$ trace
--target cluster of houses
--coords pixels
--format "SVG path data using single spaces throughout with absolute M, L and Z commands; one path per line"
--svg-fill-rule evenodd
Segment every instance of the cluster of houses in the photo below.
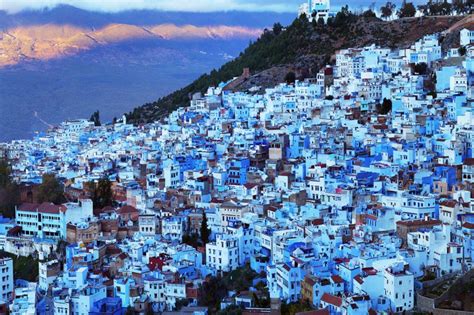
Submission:
M 461 31 L 461 44 L 467 49 L 463 57 L 456 48 L 442 53 L 438 35 L 425 36 L 411 47 L 395 51 L 375 46 L 338 51 L 334 65 L 323 68 L 315 78 L 265 89 L 253 88 L 254 93 L 228 91 L 225 84 L 209 88 L 205 95 L 195 94 L 188 107 L 175 110 L 162 122 L 138 126 L 128 125 L 125 118 L 115 124 L 97 127 L 85 120 L 69 121 L 32 140 L 13 141 L 5 146 L 13 165 L 13 175 L 22 186 L 22 204 L 16 208 L 16 219 L 0 219 L 0 250 L 22 256 L 34 255 L 40 259 L 38 283 L 14 279 L 11 258 L 0 260 L 0 300 L 14 314 L 54 313 L 59 314 L 119 314 L 129 308 L 138 313 L 175 311 L 186 300 L 188 314 L 206 314 L 207 308 L 197 307 L 204 281 L 246 266 L 259 274 L 271 300 L 287 303 L 305 301 L 329 314 L 368 314 L 410 311 L 416 307 L 415 294 L 421 279 L 470 271 L 474 260 L 474 113 L 473 98 L 474 60 L 473 31 Z M 37 203 L 35 188 L 45 173 L 53 173 L 64 182 L 67 204 Z M 115 206 L 95 207 L 86 183 L 106 177 L 111 181 Z M 236 304 L 254 309 L 256 295 L 233 291 L 221 306 Z M 191 246 L 185 240 L 199 237 L 204 223 L 211 232 L 208 243 Z M 413 64 L 426 64 L 431 74 L 417 73 Z

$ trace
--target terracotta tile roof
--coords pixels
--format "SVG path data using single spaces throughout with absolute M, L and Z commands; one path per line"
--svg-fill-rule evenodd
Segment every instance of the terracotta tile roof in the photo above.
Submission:
M 131 206 L 127 205 L 126 205 L 122 207 L 118 210 L 118 212 L 119 214 L 132 213 L 138 212 L 139 211 L 135 208 Z
M 465 228 L 470 229 L 474 229 L 474 223 L 473 223 L 466 222 L 462 224 L 462 227 Z
M 429 220 L 421 220 L 403 221 L 399 221 L 396 223 L 397 225 L 408 226 L 416 226 L 435 225 L 439 225 L 443 223 L 439 220 L 435 220 L 431 219 Z
M 25 211 L 34 212 L 47 213 L 58 214 L 60 211 L 65 212 L 67 208 L 65 206 L 61 205 L 56 205 L 52 203 L 49 203 L 45 202 L 41 204 L 40 205 L 31 203 L 24 203 L 18 207 L 19 212 L 20 211 Z
M 20 205 L 17 209 L 21 211 L 37 212 L 38 204 L 28 203 L 24 203 Z
M 324 225 L 324 219 L 315 219 L 311 221 L 312 225 L 318 226 L 320 225 Z
M 446 200 L 441 202 L 440 201 L 440 205 L 445 206 L 450 208 L 454 208 L 457 204 L 458 203 L 454 200 Z
M 243 185 L 245 186 L 244 187 L 247 189 L 251 189 L 257 186 L 258 186 L 258 184 L 252 183 L 247 183 Z
M 333 305 L 339 307 L 342 305 L 342 298 L 337 296 L 332 295 L 327 293 L 324 293 L 321 299 L 321 301 L 325 302 L 325 303 Z
M 335 283 L 342 283 L 345 281 L 338 275 L 334 275 L 332 276 L 331 277 L 332 281 Z
M 308 276 L 307 275 L 304 279 L 304 283 L 305 282 L 311 286 L 314 286 L 315 285 L 317 281 L 316 282 L 316 278 Z
M 65 212 L 66 208 L 63 206 L 58 206 L 52 203 L 49 203 L 45 202 L 38 206 L 38 212 L 43 213 L 54 214 L 58 214 L 61 212 L 59 211 Z
M 463 164 L 465 165 L 474 166 L 474 158 L 467 158 L 465 159 Z
M 364 283 L 363 278 L 359 275 L 358 275 L 354 277 L 354 280 L 358 282 L 359 284 L 363 284 Z
M 370 275 L 375 275 L 377 274 L 377 270 L 375 268 L 371 267 L 365 267 L 367 268 L 362 268 L 362 270 L 365 274 Z

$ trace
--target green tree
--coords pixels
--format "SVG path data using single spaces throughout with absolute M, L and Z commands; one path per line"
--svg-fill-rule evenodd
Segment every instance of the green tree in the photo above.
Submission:
M 45 202 L 49 202 L 53 203 L 58 204 L 65 202 L 64 191 L 63 187 L 59 180 L 58 180 L 54 174 L 44 174 L 42 177 L 42 182 L 38 189 L 38 195 L 37 195 L 39 203 Z
M 222 278 L 222 282 L 223 282 L 227 290 L 240 292 L 248 290 L 252 285 L 253 280 L 259 276 L 255 271 L 251 269 L 249 264 L 247 264 L 234 270 L 228 273 Z
M 363 17 L 368 18 L 376 18 L 376 14 L 371 10 L 370 9 L 365 11 L 362 14 Z
M 352 19 L 354 16 L 354 14 L 349 10 L 349 6 L 347 5 L 342 7 L 341 7 L 340 11 L 336 14 L 336 16 L 334 20 L 334 26 L 339 27 L 343 27 L 347 25 Z
M 412 2 L 406 2 L 406 0 L 404 0 L 402 4 L 400 9 L 397 14 L 400 17 L 398 18 L 414 17 L 416 13 L 416 9 Z
M 437 97 L 437 92 L 433 90 L 431 91 L 430 91 L 426 94 L 433 97 L 433 99 L 436 99 Z
M 187 244 L 195 248 L 197 248 L 199 244 L 198 242 L 199 238 L 199 235 L 196 233 L 187 233 L 183 235 L 182 242 L 185 244 Z
M 11 169 L 8 161 L 6 158 L 2 158 L 1 160 L 0 158 L 0 188 L 4 188 L 8 186 L 11 182 Z
M 104 176 L 97 182 L 90 182 L 86 184 L 91 196 L 94 206 L 94 208 L 99 209 L 103 208 L 107 206 L 113 206 L 113 197 L 112 184 L 108 177 Z
M 466 47 L 459 47 L 458 50 L 458 52 L 460 56 L 464 56 L 465 55 L 467 51 Z
M 38 280 L 39 270 L 39 261 L 31 256 L 19 256 L 8 253 L 0 250 L 0 258 L 12 258 L 13 262 L 13 273 L 14 279 L 21 279 L 26 280 L 31 282 L 35 282 Z
M 279 23 L 275 23 L 273 26 L 273 31 L 274 35 L 279 36 L 277 35 L 281 34 L 282 30 L 283 30 L 283 26 Z
M 208 227 L 207 216 L 204 210 L 203 212 L 203 216 L 200 229 L 200 234 L 202 242 L 204 246 L 209 242 L 209 237 L 211 232 L 209 228 Z
M 392 17 L 393 13 L 396 8 L 396 5 L 393 3 L 389 1 L 385 4 L 385 5 L 380 8 L 382 18 L 387 19 L 391 17 Z
M 422 75 L 426 75 L 428 71 L 428 66 L 426 63 L 422 62 L 421 63 L 413 64 L 411 64 L 412 72 L 416 74 Z
M 252 286 L 253 280 L 259 275 L 250 268 L 249 264 L 238 268 L 228 273 L 223 276 L 219 275 L 216 277 L 210 277 L 204 282 L 200 288 L 200 297 L 197 303 L 201 306 L 205 306 L 209 307 L 211 311 L 213 311 L 219 308 L 219 304 L 223 298 L 227 296 L 228 291 L 235 291 L 240 292 L 248 290 Z M 216 312 L 211 313 L 215 314 Z
M 418 9 L 422 14 L 426 16 L 430 15 L 429 9 L 431 8 L 429 7 L 428 3 L 426 3 L 424 4 L 418 5 Z
M 288 84 L 294 84 L 296 80 L 296 76 L 294 72 L 291 71 L 287 73 L 285 77 L 285 82 Z
M 99 203 L 100 203 L 102 207 L 109 206 L 113 205 L 113 199 L 112 184 L 108 177 L 104 177 L 99 180 L 98 185 Z
M 384 115 L 388 114 L 392 109 L 392 101 L 388 99 L 384 98 L 382 103 L 377 109 L 379 114 Z
M 3 216 L 11 218 L 15 217 L 15 206 L 19 203 L 20 199 L 20 195 L 19 186 L 12 180 L 10 163 L 6 157 L 0 159 L 0 212 Z
M 176 300 L 175 309 L 178 310 L 179 310 L 183 307 L 188 306 L 189 302 L 189 300 L 185 298 L 184 299 L 180 299 Z
M 255 288 L 257 289 L 261 296 L 259 298 L 259 294 L 254 293 L 255 305 L 257 307 L 262 308 L 266 308 L 270 307 L 271 303 L 271 301 L 269 291 L 267 285 L 262 281 L 261 281 L 256 284 Z
M 214 310 L 219 308 L 219 304 L 223 298 L 227 296 L 227 290 L 224 285 L 220 276 L 215 277 L 211 277 L 206 280 L 200 287 L 199 291 L 200 291 L 198 303 L 201 306 L 206 306 Z
M 453 0 L 452 3 L 453 10 L 457 13 L 455 14 L 457 14 L 461 15 L 469 12 L 467 4 L 465 0 Z
M 289 304 L 283 303 L 282 302 L 281 309 L 281 314 L 284 315 L 293 315 L 300 312 L 311 311 L 312 309 L 311 304 L 310 306 L 309 301 L 305 300 L 305 301 L 294 302 Z
M 446 0 L 444 0 L 440 5 L 440 11 L 441 15 L 451 15 L 453 11 L 453 7 L 451 3 L 450 3 Z
M 90 118 L 90 121 L 94 123 L 95 126 L 101 126 L 100 115 L 100 113 L 98 109 L 97 111 L 92 114 Z

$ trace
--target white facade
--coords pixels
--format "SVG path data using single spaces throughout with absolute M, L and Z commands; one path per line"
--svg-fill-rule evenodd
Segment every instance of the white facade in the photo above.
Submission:
M 305 14 L 311 22 L 314 20 L 319 21 L 319 19 L 323 19 L 326 24 L 327 20 L 334 14 L 330 10 L 331 6 L 330 4 L 330 0 L 309 0 L 305 3 L 304 3 L 299 7 L 298 16 Z
M 142 235 L 147 236 L 155 236 L 156 234 L 156 216 L 153 214 L 144 214 L 139 216 L 139 230 Z
M 128 308 L 131 304 L 130 297 L 130 280 L 126 278 L 124 279 L 118 279 L 114 280 L 114 295 L 122 300 L 122 307 Z
M 22 232 L 24 236 L 56 239 L 65 238 L 66 234 L 65 209 L 63 206 L 57 206 L 53 204 L 44 203 L 40 205 L 28 204 L 24 204 L 17 208 L 15 213 L 17 224 L 22 227 Z
M 170 188 L 176 188 L 180 182 L 180 169 L 178 165 L 171 164 L 163 169 L 163 172 L 165 180 L 165 187 Z
M 0 295 L 1 301 L 9 301 L 13 298 L 12 293 L 14 288 L 13 275 L 13 260 L 10 258 L 4 258 L 0 260 Z
M 187 298 L 186 297 L 186 285 L 183 283 L 173 283 L 167 282 L 165 286 L 166 303 L 167 307 L 168 310 L 172 310 L 175 308 L 177 299 L 178 300 Z
M 217 234 L 215 243 L 210 243 L 206 244 L 206 265 L 218 271 L 222 271 L 226 272 L 231 271 L 235 269 L 239 266 L 239 251 L 238 240 L 234 237 L 227 235 L 221 234 Z
M 69 315 L 70 313 L 70 297 L 68 296 L 66 296 L 63 298 L 59 296 L 57 297 L 55 297 L 53 301 L 54 309 L 54 314 Z
M 163 237 L 174 240 L 181 240 L 183 236 L 184 232 L 184 223 L 180 218 L 174 217 L 170 217 L 172 218 L 166 218 L 162 220 L 162 233 Z
M 52 284 L 55 279 L 57 278 L 58 274 L 56 271 L 59 271 L 59 263 L 56 259 L 52 261 L 43 262 L 39 262 L 39 283 L 38 281 L 39 286 L 42 290 L 47 291 L 50 284 Z M 55 269 L 56 265 L 57 266 L 56 270 Z
M 99 285 L 95 286 L 88 286 L 81 290 L 78 294 L 73 296 L 71 300 L 71 304 L 72 308 L 71 313 L 75 315 L 88 315 L 94 303 L 98 301 L 107 297 L 106 289 L 106 285 Z
M 474 30 L 469 30 L 471 29 L 464 28 L 464 29 L 460 31 L 460 42 L 461 46 L 465 46 L 469 45 L 474 42 Z
M 10 315 L 36 315 L 36 291 L 37 283 L 28 283 L 28 286 L 24 287 L 15 288 L 15 293 L 14 291 L 15 298 L 10 306 Z
M 450 90 L 454 92 L 463 92 L 465 93 L 467 91 L 468 85 L 467 75 L 464 69 L 457 69 L 455 74 L 454 75 L 450 77 Z
M 63 205 L 66 207 L 65 217 L 66 223 L 71 223 L 76 224 L 84 221 L 88 219 L 93 217 L 93 204 L 92 200 L 88 199 L 83 199 L 76 203 L 67 203 Z
M 151 302 L 155 303 L 159 303 L 162 307 L 162 310 L 166 302 L 165 289 L 165 282 L 164 280 L 152 277 L 146 277 L 144 280 L 144 291 L 149 298 Z
M 384 290 L 385 296 L 390 300 L 391 310 L 395 312 L 400 312 L 412 310 L 414 306 L 414 278 L 413 274 L 405 270 L 404 265 L 402 262 L 393 264 L 391 267 L 384 269 Z

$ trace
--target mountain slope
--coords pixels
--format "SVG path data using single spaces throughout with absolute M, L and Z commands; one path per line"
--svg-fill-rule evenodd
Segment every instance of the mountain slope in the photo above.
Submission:
M 151 10 L 129 10 L 112 13 L 106 12 L 89 11 L 68 5 L 58 5 L 52 8 L 39 10 L 25 10 L 15 13 L 10 13 L 0 10 L 0 28 L 3 29 L 19 26 L 51 24 L 68 24 L 80 27 L 91 27 L 100 28 L 110 24 L 135 24 L 139 21 L 140 25 L 148 26 L 152 25 L 172 23 L 178 25 L 192 24 L 197 26 L 220 25 L 239 26 L 243 25 L 249 27 L 258 28 L 262 28 L 272 24 L 276 20 L 286 23 L 290 23 L 294 17 L 294 13 L 256 12 L 229 11 L 221 12 L 178 12 Z
M 261 29 L 250 28 L 239 26 L 203 26 L 164 24 L 147 26 L 145 27 L 127 24 L 110 24 L 99 29 L 90 29 L 69 25 L 46 24 L 31 26 L 21 26 L 5 30 L 0 35 L 0 67 L 17 64 L 27 60 L 48 60 L 72 55 L 98 47 L 134 40 L 203 40 L 210 39 L 229 40 L 257 38 L 261 33 Z
M 224 65 L 219 69 L 203 75 L 191 84 L 155 102 L 146 104 L 127 114 L 129 121 L 136 123 L 143 123 L 158 120 L 171 111 L 181 106 L 188 106 L 190 94 L 197 92 L 204 92 L 208 87 L 230 79 L 241 74 L 243 68 L 248 67 L 255 75 L 241 85 L 239 89 L 245 89 L 253 85 L 270 86 L 282 81 L 287 71 L 291 69 L 295 72 L 313 74 L 328 62 L 337 50 L 350 47 L 360 47 L 372 44 L 393 48 L 409 46 L 413 42 L 427 34 L 442 32 L 464 18 L 451 16 L 439 17 L 407 18 L 390 21 L 383 21 L 377 18 L 368 16 L 357 16 L 350 13 L 339 13 L 331 25 L 312 25 L 305 19 L 296 19 L 291 25 L 281 32 L 276 28 L 272 31 L 266 31 L 256 42 L 252 44 L 236 59 Z

